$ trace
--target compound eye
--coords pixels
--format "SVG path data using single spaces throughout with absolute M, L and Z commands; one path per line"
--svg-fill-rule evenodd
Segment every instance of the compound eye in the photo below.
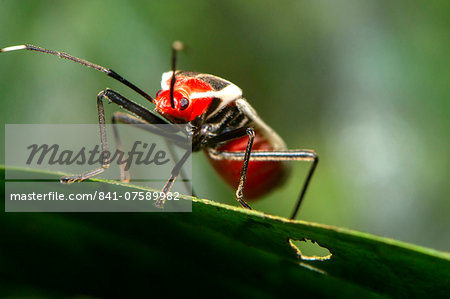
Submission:
M 161 94 L 162 90 L 160 90 L 156 93 L 156 97 L 157 97 Z
M 186 110 L 184 109 L 188 108 L 189 104 L 189 102 L 187 98 L 183 97 L 182 99 L 181 97 L 180 104 L 180 110 Z

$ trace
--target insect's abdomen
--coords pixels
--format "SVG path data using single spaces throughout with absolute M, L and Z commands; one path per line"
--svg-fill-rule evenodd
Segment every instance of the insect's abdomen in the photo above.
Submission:
M 264 195 L 271 191 L 276 187 L 281 185 L 285 180 L 285 178 L 289 171 L 288 166 L 285 162 L 277 161 L 250 161 L 248 168 L 246 180 L 244 187 L 244 199 L 255 199 Z M 243 161 L 231 160 L 215 160 L 209 158 L 210 162 L 215 169 L 229 185 L 236 189 L 238 185 L 243 163 Z M 245 152 L 248 141 L 248 135 L 237 139 L 232 140 L 218 148 L 219 151 L 238 152 Z M 252 151 L 270 151 L 274 150 L 273 146 L 256 131 L 255 139 L 253 144 Z

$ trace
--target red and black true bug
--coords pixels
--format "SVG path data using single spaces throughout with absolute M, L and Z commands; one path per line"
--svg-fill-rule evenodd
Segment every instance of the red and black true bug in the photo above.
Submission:
M 106 134 L 104 128 L 105 120 L 102 100 L 106 99 L 124 108 L 130 113 L 116 112 L 112 118 L 112 123 L 141 124 L 187 124 L 185 134 L 192 143 L 192 152 L 203 150 L 208 157 L 212 165 L 228 184 L 236 188 L 236 198 L 243 207 L 250 209 L 244 198 L 251 199 L 262 196 L 283 183 L 290 170 L 287 161 L 300 160 L 313 162 L 304 183 L 291 217 L 295 218 L 314 171 L 318 163 L 318 156 L 313 150 L 288 150 L 283 140 L 261 119 L 250 105 L 242 96 L 242 90 L 231 82 L 212 75 L 176 70 L 176 53 L 183 45 L 179 42 L 175 42 L 172 48 L 172 71 L 162 74 L 161 89 L 154 98 L 112 70 L 62 52 L 49 50 L 31 45 L 21 45 L 0 49 L 0 53 L 18 50 L 28 50 L 55 55 L 103 72 L 129 87 L 155 105 L 159 116 L 110 89 L 104 90 L 97 95 L 97 102 L 102 148 L 106 150 Z M 69 183 L 86 179 L 95 176 L 109 167 L 109 162 L 106 158 L 100 168 L 79 175 L 61 178 L 62 182 Z M 191 153 L 190 148 L 176 165 L 163 191 L 168 192 L 179 173 L 182 165 Z M 121 177 L 126 180 L 126 173 Z M 164 201 L 159 201 L 160 206 Z

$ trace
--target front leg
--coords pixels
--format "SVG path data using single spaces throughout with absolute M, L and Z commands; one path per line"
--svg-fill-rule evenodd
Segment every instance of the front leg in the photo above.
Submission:
M 65 176 L 60 178 L 61 183 L 68 183 L 79 182 L 97 175 L 101 173 L 106 169 L 110 167 L 110 160 L 108 155 L 106 154 L 108 150 L 103 102 L 105 99 L 118 105 L 142 119 L 143 123 L 162 124 L 167 124 L 167 122 L 149 110 L 126 98 L 114 91 L 109 89 L 106 89 L 97 95 L 97 102 L 98 118 L 102 151 L 101 167 L 85 172 L 79 175 L 69 176 Z M 166 134 L 172 136 L 179 131 L 176 127 L 170 126 Z
M 101 167 L 85 172 L 79 175 L 69 176 L 64 176 L 60 178 L 60 183 L 68 184 L 76 182 L 80 182 L 84 180 L 95 176 L 101 173 L 106 169 L 110 167 L 110 160 L 108 155 L 106 154 L 108 150 L 106 134 L 105 121 L 103 102 L 103 100 L 105 97 L 105 91 L 103 91 L 98 94 L 97 99 L 98 121 L 99 122 L 100 138 L 102 150 L 101 155 Z
M 139 128 L 143 129 L 149 132 L 149 133 L 164 137 L 166 145 L 174 161 L 179 161 L 178 157 L 176 154 L 174 147 L 176 145 L 183 148 L 189 149 L 191 148 L 190 144 L 187 139 L 183 138 L 178 135 L 173 135 L 168 133 L 157 126 L 153 126 L 149 123 L 142 120 L 132 115 L 122 112 L 114 112 L 112 119 L 112 126 L 116 143 L 116 146 L 118 150 L 123 152 L 122 142 L 121 142 L 118 129 L 116 125 L 119 123 L 131 125 L 135 125 Z M 124 164 L 120 164 L 121 180 L 123 182 L 130 182 L 130 177 L 129 170 L 125 169 Z M 180 174 L 185 184 L 186 190 L 191 190 L 192 186 L 188 183 L 187 179 L 188 177 L 182 168 Z M 192 189 L 192 194 L 195 198 L 195 192 Z

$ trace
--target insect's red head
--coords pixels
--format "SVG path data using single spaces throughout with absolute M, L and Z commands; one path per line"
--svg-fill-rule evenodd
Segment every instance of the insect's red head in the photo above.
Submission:
M 206 111 L 212 100 L 212 97 L 199 97 L 203 91 L 206 91 L 211 88 L 203 83 L 204 86 L 199 86 L 199 82 L 192 82 L 201 80 L 189 79 L 185 77 L 179 76 L 174 86 L 173 95 L 173 108 L 170 96 L 170 89 L 165 89 L 158 91 L 154 100 L 158 112 L 169 120 L 175 123 L 186 123 L 194 120 L 197 116 L 201 115 Z

